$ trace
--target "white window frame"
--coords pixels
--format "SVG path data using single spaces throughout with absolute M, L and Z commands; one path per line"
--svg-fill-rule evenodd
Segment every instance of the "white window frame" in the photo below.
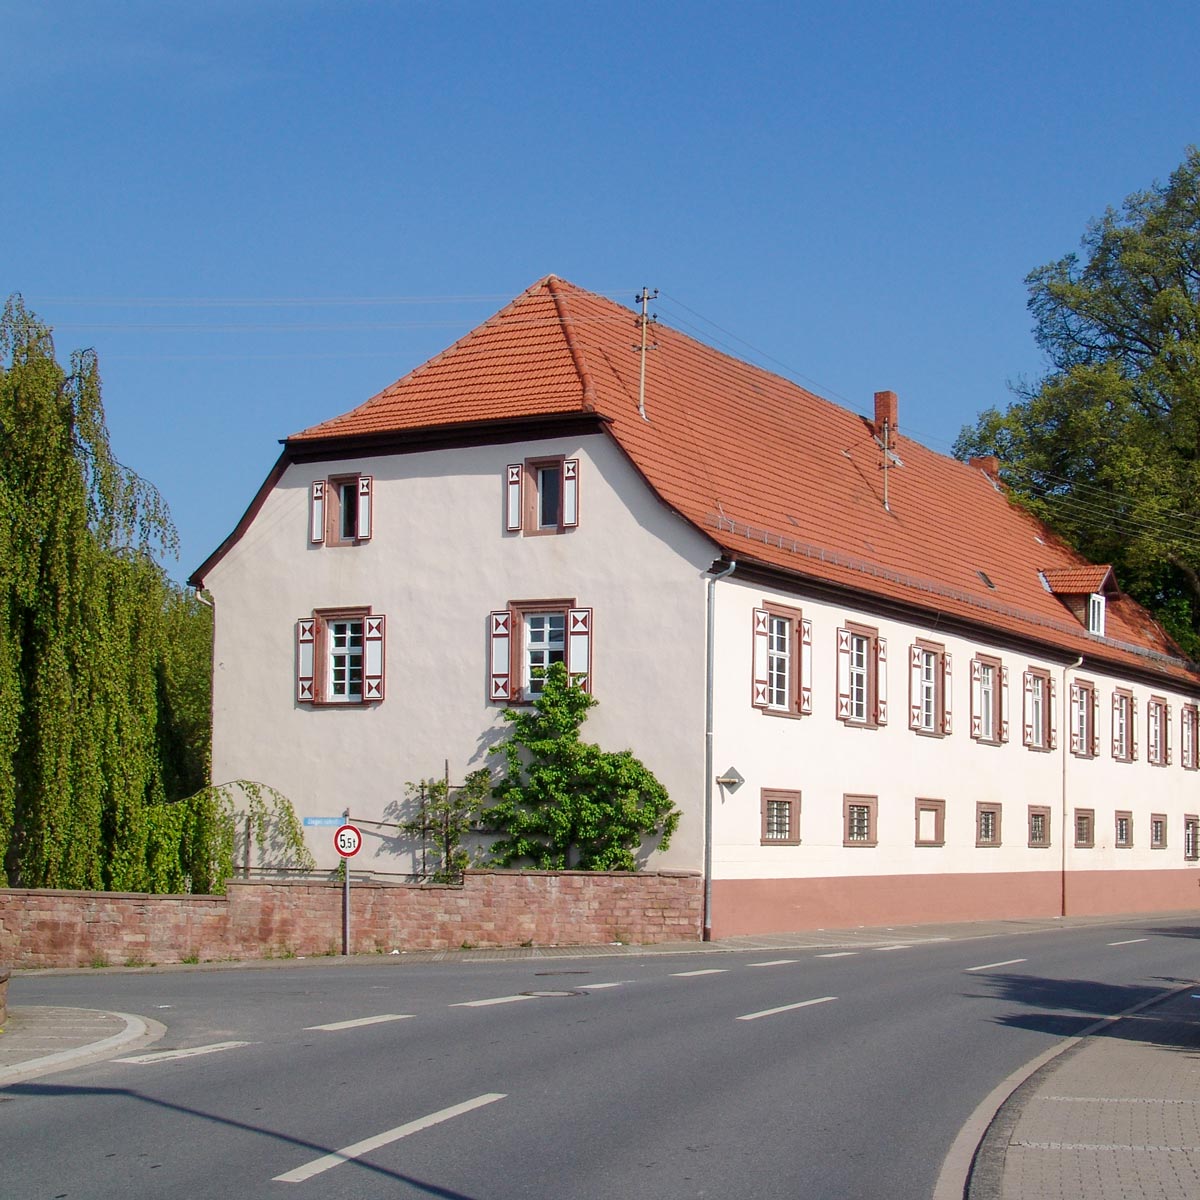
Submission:
M 1105 622 L 1106 604 L 1104 595 L 1097 593 L 1089 594 L 1088 603 L 1088 620 L 1087 625 L 1088 631 L 1099 636 L 1105 636 Z
M 567 652 L 567 613 L 565 609 L 525 610 L 522 615 L 522 689 L 524 698 L 532 702 L 542 694 L 544 672 L 555 663 L 565 663 Z M 553 637 L 553 622 L 557 622 L 558 637 Z M 543 635 L 535 639 L 534 634 L 535 628 Z M 536 671 L 541 671 L 543 676 L 536 675 Z

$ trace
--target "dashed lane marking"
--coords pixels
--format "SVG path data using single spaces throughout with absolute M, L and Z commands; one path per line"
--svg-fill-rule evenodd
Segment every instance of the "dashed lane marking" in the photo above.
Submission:
M 776 960 L 746 964 L 750 967 L 769 967 L 781 965 L 789 965 L 798 962 L 798 960 L 786 959 Z
M 381 1014 L 375 1016 L 352 1019 L 306 1027 L 306 1030 L 337 1031 L 412 1018 L 412 1014 Z
M 535 998 L 527 994 L 517 994 L 453 1004 L 449 1007 L 483 1007 L 511 1003 Z
M 970 968 L 965 968 L 963 973 L 982 971 L 1006 966 L 1015 965 L 1026 962 L 1026 958 L 1017 958 L 1019 959 L 1008 960 L 975 966 Z
M 254 1044 L 246 1041 L 230 1041 L 188 1048 L 161 1051 L 115 1059 L 117 1063 L 136 1064 L 149 1064 L 210 1054 Z
M 579 985 L 579 990 L 587 991 L 616 988 L 633 982 L 635 981 L 613 981 L 615 982 L 593 983 L 585 983 Z
M 323 1156 L 288 1172 L 273 1177 L 273 1182 L 302 1182 L 341 1164 L 355 1159 L 396 1141 L 504 1098 L 506 1094 L 488 1093 L 428 1115 Z
M 1133 944 L 1147 941 L 1149 938 L 1136 938 L 1134 939 L 1130 939 L 1106 944 L 1111 947 Z
M 840 952 L 835 952 L 819 954 L 814 957 L 830 959 L 857 955 L 859 952 L 851 951 L 842 951 Z
M 778 1014 L 825 1003 L 835 1001 L 838 997 L 828 996 L 791 1004 L 736 1017 L 740 1021 L 749 1021 Z
M 726 969 L 712 968 L 685 972 L 672 973 L 673 977 L 687 978 L 722 973 L 726 973 Z

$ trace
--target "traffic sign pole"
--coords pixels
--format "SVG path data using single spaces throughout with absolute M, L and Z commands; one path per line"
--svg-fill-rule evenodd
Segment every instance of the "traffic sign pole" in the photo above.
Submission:
M 350 952 L 350 872 L 348 856 L 343 853 L 343 844 L 338 835 L 342 833 L 342 829 L 353 828 L 350 824 L 350 811 L 348 807 L 343 812 L 344 826 L 335 833 L 335 845 L 342 856 L 343 878 L 343 899 L 342 924 L 343 956 L 348 956 Z M 357 852 L 357 843 L 353 851 Z

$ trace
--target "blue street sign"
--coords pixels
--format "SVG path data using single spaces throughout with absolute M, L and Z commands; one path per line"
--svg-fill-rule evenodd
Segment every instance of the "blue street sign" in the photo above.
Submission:
M 344 819 L 341 817 L 303 817 L 303 826 L 325 826 L 336 827 L 342 825 Z

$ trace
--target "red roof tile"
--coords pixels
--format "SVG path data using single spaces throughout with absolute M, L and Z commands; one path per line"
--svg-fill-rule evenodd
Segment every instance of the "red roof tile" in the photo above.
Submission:
M 1049 568 L 1044 570 L 1043 574 L 1052 593 L 1066 595 L 1078 595 L 1098 593 L 1104 590 L 1105 586 L 1112 583 L 1112 567 L 1107 565 L 1089 565 L 1060 568 Z
M 353 411 L 296 434 L 287 443 L 592 410 L 609 419 L 608 430 L 662 499 L 707 535 L 729 556 L 989 625 L 1079 652 L 1196 682 L 1195 671 L 1143 609 L 1122 596 L 1109 603 L 1104 643 L 1088 634 L 1038 577 L 1086 581 L 1089 592 L 1109 569 L 1088 564 L 1012 501 L 982 472 L 897 435 L 886 478 L 889 505 L 883 506 L 884 458 L 870 421 L 769 372 L 722 353 L 668 327 L 657 324 L 646 364 L 645 421 L 639 414 L 635 313 L 550 275 L 461 340 Z

